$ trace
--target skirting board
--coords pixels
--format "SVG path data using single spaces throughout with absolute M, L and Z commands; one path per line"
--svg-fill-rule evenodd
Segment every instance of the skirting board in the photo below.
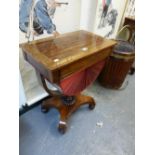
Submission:
M 39 101 L 36 102 L 36 103 L 29 105 L 27 103 L 19 109 L 19 116 L 20 116 L 32 109 L 41 104 L 43 100 L 47 99 L 48 98 L 50 97 L 48 96 L 44 98 Z

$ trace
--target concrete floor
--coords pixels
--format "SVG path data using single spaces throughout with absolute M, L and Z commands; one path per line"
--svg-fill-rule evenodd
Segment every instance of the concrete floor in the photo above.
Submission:
M 85 106 L 81 108 L 76 112 L 71 117 L 68 122 L 68 130 L 66 134 L 62 135 L 57 131 L 57 126 L 59 118 L 59 114 L 54 108 L 46 114 L 41 113 L 40 106 L 33 109 L 21 116 L 19 121 L 20 129 L 20 155 L 134 155 L 135 150 L 134 143 L 135 138 L 134 134 L 135 122 L 135 109 L 135 81 L 134 76 L 128 76 L 127 79 L 129 81 L 128 85 L 124 90 L 118 91 L 114 90 L 106 89 L 102 87 L 96 82 L 86 90 L 85 89 L 84 94 L 88 94 L 94 97 L 97 104 L 95 109 L 91 111 Z M 101 126 L 96 126 L 97 122 L 101 123 Z

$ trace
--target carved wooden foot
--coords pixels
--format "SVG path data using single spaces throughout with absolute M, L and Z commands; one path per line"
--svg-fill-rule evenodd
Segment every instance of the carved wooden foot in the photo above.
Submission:
M 66 132 L 67 128 L 67 120 L 69 116 L 81 106 L 87 104 L 89 105 L 89 109 L 91 109 L 91 110 L 95 108 L 95 102 L 93 98 L 92 97 L 79 94 L 80 95 L 75 96 L 75 103 L 71 105 L 65 105 L 62 101 L 61 97 L 56 97 L 50 98 L 46 100 L 42 103 L 42 111 L 44 112 L 48 112 L 50 108 L 55 108 L 59 111 L 60 115 L 60 119 L 58 127 L 59 132 L 63 134 Z

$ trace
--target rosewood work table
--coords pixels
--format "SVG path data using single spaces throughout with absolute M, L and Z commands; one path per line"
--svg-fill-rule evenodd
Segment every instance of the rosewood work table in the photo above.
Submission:
M 56 108 L 60 113 L 60 119 L 58 128 L 61 133 L 65 133 L 67 126 L 67 119 L 71 114 L 73 112 L 82 105 L 88 104 L 90 109 L 94 109 L 95 105 L 95 100 L 91 97 L 80 94 L 80 92 L 71 94 L 66 92 L 63 88 L 62 81 L 66 79 L 71 77 L 77 73 L 85 74 L 81 73 L 85 70 L 98 63 L 98 62 L 102 63 L 111 53 L 114 46 L 116 42 L 112 40 L 108 40 L 101 37 L 92 33 L 85 31 L 82 30 L 64 34 L 57 37 L 58 38 L 51 37 L 27 43 L 21 45 L 24 55 L 25 60 L 29 62 L 36 70 L 39 74 L 44 88 L 48 93 L 51 97 L 45 100 L 42 104 L 42 111 L 47 112 L 51 108 Z M 49 89 L 46 83 L 46 80 L 55 86 L 58 89 L 54 90 Z M 69 85 L 75 87 L 76 83 L 76 81 L 71 85 L 69 80 L 69 84 L 64 87 L 69 87 Z M 80 84 L 84 83 L 81 79 Z M 92 77 L 93 77 L 95 73 L 92 73 Z

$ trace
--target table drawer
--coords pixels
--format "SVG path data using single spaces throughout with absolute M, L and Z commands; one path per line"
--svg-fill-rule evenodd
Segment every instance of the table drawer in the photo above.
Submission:
M 74 73 L 78 72 L 76 71 L 81 71 L 89 67 L 98 62 L 103 60 L 109 56 L 112 50 L 111 48 L 109 49 L 110 48 L 106 49 L 101 52 L 101 51 L 97 53 L 95 53 L 95 54 L 84 58 L 70 64 L 64 67 L 60 70 L 60 78 L 61 80 L 73 74 Z

